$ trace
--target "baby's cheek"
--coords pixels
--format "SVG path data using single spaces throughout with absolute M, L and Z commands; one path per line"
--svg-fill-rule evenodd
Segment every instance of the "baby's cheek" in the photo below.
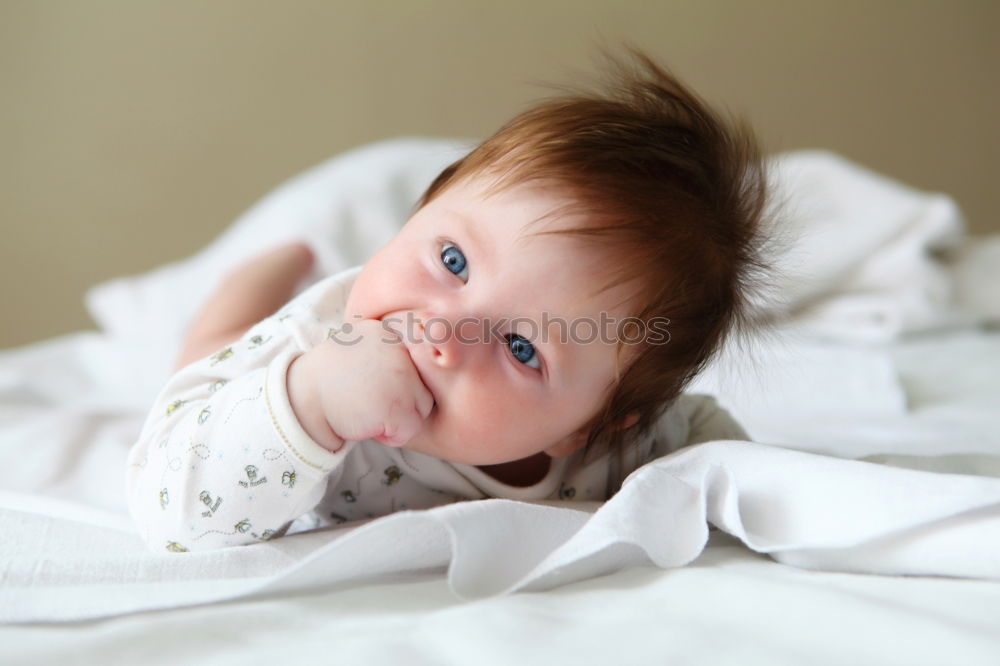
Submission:
M 493 440 L 504 431 L 511 416 L 509 406 L 502 395 L 489 396 L 479 390 L 470 390 L 465 392 L 461 399 L 451 404 L 456 408 L 453 415 L 458 417 L 457 427 L 461 430 L 461 436 L 467 441 L 484 441 Z
M 545 437 L 552 427 L 553 419 L 549 418 L 548 410 L 539 403 L 519 396 L 507 395 L 497 399 L 484 401 L 477 406 L 477 419 L 482 441 L 493 441 L 495 449 L 518 449 L 510 453 L 527 455 L 538 451 L 523 451 L 530 442 Z
M 501 394 L 487 392 L 478 387 L 467 386 L 462 390 L 453 393 L 449 405 L 448 439 L 454 444 L 458 444 L 467 452 L 478 451 L 486 455 L 496 454 L 509 440 L 513 430 L 519 427 L 517 416 L 511 409 L 510 402 Z

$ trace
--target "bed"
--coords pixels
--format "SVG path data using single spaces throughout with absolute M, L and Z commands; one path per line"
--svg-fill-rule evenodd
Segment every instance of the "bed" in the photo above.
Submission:
M 768 335 L 730 345 L 688 390 L 716 396 L 755 440 L 702 442 L 639 469 L 606 504 L 481 501 L 398 514 L 336 529 L 313 530 L 304 519 L 287 538 L 224 551 L 176 554 L 148 552 L 129 521 L 124 499 L 124 459 L 177 349 L 185 326 L 215 282 L 230 268 L 282 240 L 305 239 L 317 253 L 316 277 L 362 262 L 397 230 L 419 193 L 440 169 L 469 147 L 467 141 L 415 139 L 385 141 L 340 155 L 299 175 L 269 194 L 196 255 L 138 276 L 122 277 L 89 290 L 86 303 L 100 328 L 0 352 L 0 664 L 310 663 L 429 663 L 997 664 L 1000 656 L 1000 236 L 970 237 L 951 198 L 915 190 L 826 152 L 787 153 L 771 160 L 782 271 L 757 304 L 759 315 L 777 323 Z

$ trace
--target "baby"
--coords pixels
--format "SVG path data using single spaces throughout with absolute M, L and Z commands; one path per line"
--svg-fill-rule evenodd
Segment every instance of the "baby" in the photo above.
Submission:
M 310 266 L 311 254 L 303 245 L 284 246 L 240 268 L 218 288 L 195 322 L 185 344 L 180 369 L 160 394 L 129 457 L 129 506 L 149 546 L 175 552 L 251 543 L 298 531 L 468 499 L 605 500 L 636 467 L 685 445 L 713 439 L 747 439 L 746 433 L 709 397 L 681 395 L 685 385 L 709 361 L 730 333 L 749 326 L 748 287 L 762 268 L 765 182 L 760 154 L 749 130 L 720 120 L 700 99 L 641 53 L 633 66 L 618 64 L 607 92 L 579 92 L 542 103 L 518 116 L 436 178 L 399 234 L 364 265 L 324 279 L 285 304 Z

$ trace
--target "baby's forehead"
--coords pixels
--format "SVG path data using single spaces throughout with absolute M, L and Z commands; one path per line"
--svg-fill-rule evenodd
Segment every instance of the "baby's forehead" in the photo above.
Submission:
M 606 263 L 609 259 L 606 252 L 588 249 L 583 256 L 568 256 L 547 265 L 530 267 L 522 272 L 515 288 L 516 293 L 532 293 L 530 300 L 542 312 L 557 320 L 561 319 L 568 322 L 577 321 L 579 326 L 598 326 L 605 328 L 634 315 L 639 311 L 639 285 L 634 281 L 617 284 L 607 278 L 614 273 Z
M 606 238 L 588 234 L 589 225 L 578 220 L 576 224 L 567 224 L 567 220 L 556 220 L 525 231 L 519 243 L 523 243 L 525 248 L 532 247 L 536 256 L 558 255 L 559 260 L 548 264 L 540 262 L 540 271 L 570 286 L 565 292 L 587 292 L 587 301 L 614 302 L 606 309 L 617 309 L 618 304 L 629 304 L 629 309 L 635 309 L 638 300 L 646 285 L 641 276 L 629 270 L 630 264 L 627 250 L 616 246 Z

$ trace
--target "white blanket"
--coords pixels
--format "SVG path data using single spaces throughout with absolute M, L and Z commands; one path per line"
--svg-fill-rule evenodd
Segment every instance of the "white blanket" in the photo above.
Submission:
M 791 155 L 778 162 L 775 179 L 793 165 L 799 206 L 826 215 L 813 233 L 809 215 L 789 216 L 793 254 L 783 259 L 787 275 L 804 272 L 785 286 L 782 303 L 763 301 L 761 307 L 790 317 L 782 335 L 757 347 L 758 366 L 743 366 L 733 351 L 702 377 L 700 388 L 712 388 L 761 443 L 711 442 L 680 452 L 637 471 L 617 496 L 602 506 L 567 503 L 540 505 L 494 500 L 395 514 L 355 527 L 309 533 L 216 553 L 163 554 L 146 552 L 128 522 L 123 497 L 124 460 L 150 397 L 163 379 L 184 324 L 223 269 L 283 238 L 305 237 L 317 248 L 324 272 L 357 262 L 389 237 L 420 187 L 460 149 L 452 142 L 407 141 L 378 145 L 334 160 L 280 189 L 198 256 L 145 276 L 117 281 L 94 291 L 88 301 L 105 331 L 63 338 L 0 354 L 0 622 L 64 621 L 290 592 L 414 571 L 444 572 L 454 594 L 468 598 L 550 588 L 638 564 L 679 567 L 699 556 L 709 536 L 709 522 L 755 549 L 796 567 L 869 573 L 1000 578 L 1000 480 L 990 477 L 998 467 L 1000 335 L 974 330 L 991 312 L 958 309 L 953 293 L 960 270 L 934 257 L 936 249 L 964 247 L 957 210 L 945 198 L 920 194 L 824 154 Z M 949 397 L 963 397 L 961 414 L 934 393 L 936 375 L 913 361 L 935 343 L 945 360 L 968 348 L 982 356 Z M 879 454 L 897 467 L 806 453 L 793 447 L 845 457 Z M 806 248 L 837 247 L 844 251 L 803 260 Z M 878 204 L 863 219 L 864 197 Z
M 460 597 L 484 597 L 525 589 L 545 589 L 642 563 L 676 568 L 698 557 L 708 539 L 708 522 L 777 560 L 805 568 L 887 574 L 944 575 L 1000 579 L 1000 479 L 900 469 L 866 462 L 842 460 L 748 442 L 720 441 L 692 447 L 637 470 L 617 495 L 602 506 L 566 503 L 541 505 L 500 500 L 461 503 L 426 511 L 400 512 L 357 527 L 296 535 L 272 543 L 218 552 L 177 555 L 148 554 L 121 516 L 15 492 L 0 494 L 0 529 L 5 536 L 1 551 L 6 570 L 0 605 L 0 619 L 6 622 L 70 620 L 314 588 L 408 571 L 446 569 L 449 587 Z M 930 461 L 930 466 L 961 463 L 966 472 L 996 472 L 1000 457 L 968 456 L 956 460 Z

